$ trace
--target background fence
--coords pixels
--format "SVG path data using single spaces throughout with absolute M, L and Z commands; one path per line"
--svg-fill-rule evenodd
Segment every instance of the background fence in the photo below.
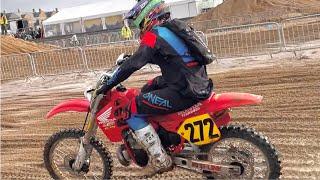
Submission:
M 283 44 L 281 37 L 281 29 L 279 23 L 269 22 L 268 23 L 252 24 L 248 25 L 236 26 L 221 28 L 212 29 L 207 31 L 208 45 L 212 52 L 216 53 L 217 57 L 228 57 L 241 56 L 256 55 L 268 53 L 277 53 L 281 51 Z
M 219 18 L 207 20 L 195 21 L 189 22 L 193 27 L 199 31 L 206 32 L 207 29 L 219 28 L 229 26 L 233 26 L 249 24 L 258 23 L 269 21 L 276 22 L 281 22 L 283 18 L 288 18 L 291 16 L 296 16 L 299 14 L 308 14 L 313 12 L 309 9 L 314 9 L 314 7 L 310 8 L 307 6 L 299 10 L 299 13 L 292 13 L 291 11 L 285 10 L 282 8 L 269 11 L 256 12 L 255 14 L 241 14 L 241 16 L 228 16 L 230 17 L 223 16 Z M 111 32 L 102 31 L 98 32 L 93 32 L 77 34 L 77 42 L 72 41 L 72 35 L 66 35 L 62 36 L 54 37 L 38 40 L 33 40 L 39 43 L 44 43 L 53 45 L 58 46 L 63 48 L 67 47 L 84 46 L 96 44 L 115 42 L 124 40 L 123 36 L 122 38 L 119 28 L 119 30 Z M 135 29 L 132 29 L 133 33 L 131 40 L 135 40 L 139 39 L 139 31 Z
M 121 53 L 132 54 L 138 46 L 138 41 L 123 41 L 125 42 L 110 43 L 81 47 L 67 48 L 27 54 L 10 55 L 2 56 L 0 61 L 1 69 L 1 80 L 20 79 L 28 77 L 36 76 L 59 75 L 71 73 L 78 73 L 104 69 L 108 69 L 114 65 L 116 59 Z
M 121 35 L 120 31 L 118 32 L 98 32 L 87 34 L 77 34 L 76 37 L 77 37 L 75 41 L 72 36 L 74 35 L 69 35 L 58 37 L 49 38 L 47 39 L 35 40 L 35 42 L 40 43 L 50 44 L 56 46 L 62 47 L 63 48 L 68 47 L 85 46 L 89 45 L 102 44 L 114 42 L 120 42 L 125 40 Z M 139 39 L 139 34 L 138 30 L 134 29 L 132 31 L 132 38 L 129 40 L 134 40 Z
M 208 29 L 205 33 L 199 32 L 201 36 L 205 39 L 212 52 L 216 54 L 218 58 L 225 58 L 277 53 L 283 51 L 291 51 L 316 48 L 320 48 L 320 14 L 316 14 L 295 18 L 286 19 L 282 23 L 270 22 L 218 28 Z M 1 80 L 19 79 L 34 76 L 57 75 L 69 73 L 78 73 L 110 68 L 114 63 L 119 54 L 124 53 L 130 54 L 134 52 L 138 46 L 138 41 L 122 41 L 120 42 L 99 44 L 80 47 L 67 48 L 27 54 L 11 55 L 1 56 Z
M 305 49 L 316 48 L 320 47 L 320 14 L 315 14 L 313 15 L 308 15 L 308 16 L 292 18 L 284 20 L 282 24 L 282 28 L 284 43 L 287 50 Z
M 131 54 L 135 52 L 135 51 L 138 46 L 138 42 L 136 41 L 125 41 L 123 42 L 103 44 L 97 45 L 87 46 L 83 48 L 83 54 L 85 57 L 86 62 L 87 60 L 87 70 L 96 70 L 100 69 L 109 68 L 115 64 L 115 61 L 119 55 L 123 53 L 127 54 Z
M 32 58 L 30 54 L 19 54 L 17 55 L 13 55 L 1 56 L 0 62 L 1 72 L 1 80 L 17 79 L 21 78 L 25 78 L 27 77 L 36 75 L 34 69 L 34 62 L 32 62 Z
M 50 50 L 52 51 L 39 52 L 30 54 L 34 61 L 35 65 L 35 70 L 36 70 L 35 74 L 42 76 L 47 75 L 64 74 L 67 73 L 71 73 L 80 72 L 84 70 L 85 66 L 85 61 L 83 58 L 80 48 L 67 48 L 69 49 Z

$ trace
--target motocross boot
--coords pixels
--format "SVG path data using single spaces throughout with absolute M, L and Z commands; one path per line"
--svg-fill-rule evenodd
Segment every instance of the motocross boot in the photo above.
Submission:
M 136 130 L 134 132 L 136 136 L 136 137 L 139 142 L 148 153 L 149 155 L 149 167 L 145 168 L 146 173 L 147 172 L 148 176 L 151 176 L 157 173 L 162 173 L 166 171 L 168 171 L 172 169 L 172 161 L 171 157 L 167 154 L 163 147 L 162 147 L 160 139 L 151 124 L 149 124 L 142 129 Z

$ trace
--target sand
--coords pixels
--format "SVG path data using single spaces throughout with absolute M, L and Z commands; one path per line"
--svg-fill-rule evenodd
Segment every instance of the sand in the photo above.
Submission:
M 260 16 L 264 18 L 270 14 L 270 18 L 279 18 L 283 17 L 284 18 L 288 16 L 295 16 L 304 14 L 319 13 L 320 11 L 320 0 L 224 0 L 226 1 L 215 8 L 209 10 L 209 11 L 194 18 L 192 21 L 199 21 L 217 19 L 221 19 L 228 18 L 234 16 Z M 275 13 L 280 14 L 280 17 L 279 15 L 275 17 L 274 16 Z
M 9 36 L 1 36 L 1 55 L 17 54 L 24 53 L 28 53 L 42 51 L 54 49 L 58 48 L 58 47 L 50 45 L 37 44 L 33 42 L 24 41 L 24 40 L 16 38 Z

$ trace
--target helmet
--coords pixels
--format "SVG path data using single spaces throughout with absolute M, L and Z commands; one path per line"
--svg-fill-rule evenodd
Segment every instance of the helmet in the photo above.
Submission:
M 125 18 L 125 24 L 128 25 L 129 21 L 127 20 L 132 20 L 133 24 L 137 27 L 140 28 L 142 34 L 147 31 L 148 31 L 155 25 L 163 23 L 165 21 L 170 18 L 170 14 L 165 5 L 165 4 L 163 0 L 141 0 L 125 15 L 124 20 Z

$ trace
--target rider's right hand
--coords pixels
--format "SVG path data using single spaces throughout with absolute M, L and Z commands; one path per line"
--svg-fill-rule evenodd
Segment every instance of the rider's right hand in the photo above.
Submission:
M 106 89 L 106 84 L 105 84 L 102 86 L 98 89 L 97 88 L 96 95 L 103 94 L 105 93 L 107 88 Z
M 113 88 L 109 85 L 107 84 L 109 83 L 104 83 L 98 90 L 97 88 L 96 95 L 103 94 Z

